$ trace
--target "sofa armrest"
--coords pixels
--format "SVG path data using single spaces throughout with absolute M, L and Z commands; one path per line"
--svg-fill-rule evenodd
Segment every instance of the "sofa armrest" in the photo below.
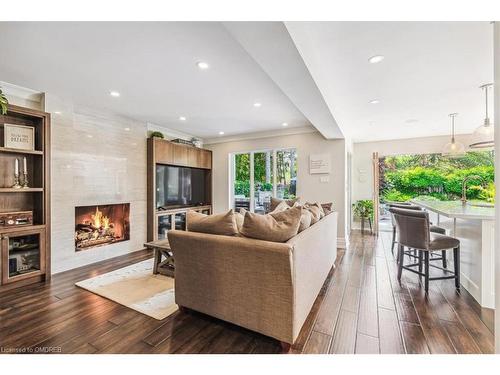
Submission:
M 288 241 L 287 243 L 293 247 L 293 257 L 292 261 L 295 286 L 294 303 L 294 340 L 297 338 L 304 323 L 309 314 L 316 299 L 325 281 L 335 262 L 337 254 L 337 224 L 338 212 L 332 212 L 321 220 Z
M 238 237 L 233 237 L 181 231 L 169 231 L 168 237 L 175 260 L 175 291 L 177 304 L 236 324 L 286 342 L 293 342 L 293 305 L 294 295 L 291 259 L 292 255 L 292 245 L 285 243 L 277 243 Z

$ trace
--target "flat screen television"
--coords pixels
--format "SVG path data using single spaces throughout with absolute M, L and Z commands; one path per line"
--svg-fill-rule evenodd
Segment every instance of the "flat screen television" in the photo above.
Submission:
M 163 165 L 156 165 L 156 208 L 183 207 L 201 205 L 207 204 L 206 180 L 208 176 L 209 171 L 204 169 Z

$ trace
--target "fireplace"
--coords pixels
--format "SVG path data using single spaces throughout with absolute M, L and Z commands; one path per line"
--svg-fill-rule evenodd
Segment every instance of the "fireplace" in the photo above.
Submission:
M 96 205 L 75 207 L 75 250 L 79 251 L 128 240 L 130 239 L 130 225 L 129 221 L 130 203 L 124 203 L 122 204 Z

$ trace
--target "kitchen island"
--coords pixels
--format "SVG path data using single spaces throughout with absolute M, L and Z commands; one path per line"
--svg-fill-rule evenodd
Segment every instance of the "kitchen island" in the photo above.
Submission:
M 482 307 L 493 308 L 495 304 L 494 291 L 494 269 L 495 265 L 494 258 L 494 221 L 495 211 L 494 207 L 483 203 L 471 202 L 464 204 L 460 201 L 443 201 L 419 199 L 411 201 L 430 213 L 431 219 L 434 223 L 446 229 L 448 234 L 459 239 L 461 244 L 461 284 L 479 303 Z

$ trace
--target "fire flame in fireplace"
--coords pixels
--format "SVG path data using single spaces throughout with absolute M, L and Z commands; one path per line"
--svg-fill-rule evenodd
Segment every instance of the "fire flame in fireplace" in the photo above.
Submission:
M 101 211 L 100 212 L 98 206 L 96 206 L 96 211 L 94 215 L 90 215 L 93 222 L 93 226 L 96 228 L 101 228 L 108 229 L 110 224 L 110 220 L 106 215 L 105 217 Z
M 89 206 L 75 207 L 75 247 L 76 251 L 121 241 L 129 240 L 130 236 L 129 225 L 129 204 L 115 204 L 111 205 Z

